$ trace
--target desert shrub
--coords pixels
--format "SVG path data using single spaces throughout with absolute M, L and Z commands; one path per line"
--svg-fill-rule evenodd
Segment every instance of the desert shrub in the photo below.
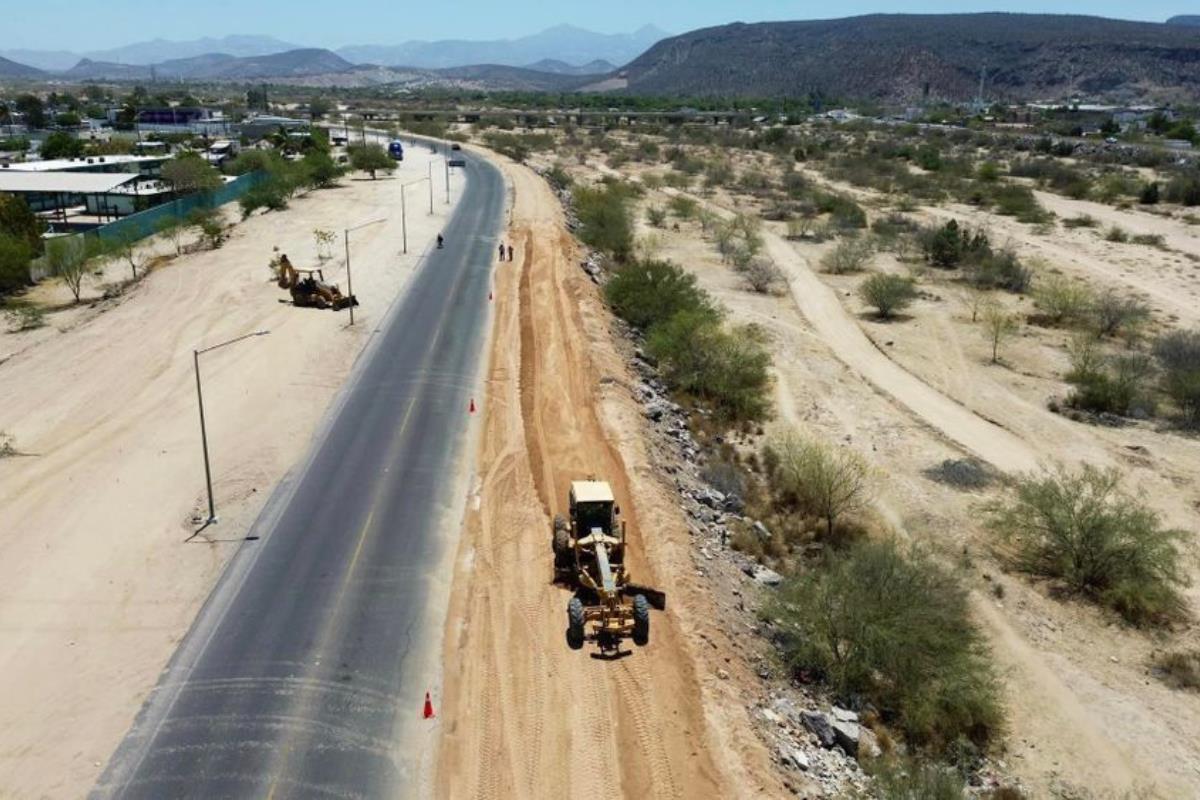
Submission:
M 633 252 L 633 231 L 629 208 L 629 191 L 620 184 L 612 183 L 593 188 L 581 186 L 576 187 L 573 192 L 574 208 L 580 223 L 579 236 L 589 246 L 606 253 L 619 262 L 627 261 Z
M 966 258 L 988 253 L 992 250 L 987 235 L 981 231 L 972 231 L 968 228 L 960 226 L 956 220 L 951 220 L 941 226 L 925 228 L 918 233 L 918 240 L 926 260 L 935 266 L 943 268 L 955 268 Z
M 243 218 L 249 217 L 256 209 L 265 208 L 272 211 L 287 209 L 289 192 L 281 179 L 275 177 L 271 177 L 248 190 L 239 200 Z
M 995 471 L 981 460 L 972 457 L 960 459 L 947 459 L 924 470 L 923 474 L 928 478 L 937 482 L 960 489 L 983 489 L 996 481 Z
M 893 242 L 902 236 L 913 234 L 919 230 L 919 226 L 912 220 L 902 214 L 892 213 L 874 220 L 871 225 L 871 232 L 882 242 L 889 243 Z
M 604 289 L 607 302 L 617 315 L 634 326 L 646 330 L 659 323 L 664 322 L 681 312 L 700 312 L 715 319 L 718 315 L 711 298 L 698 284 L 695 277 L 676 264 L 665 261 L 645 261 L 626 264 L 614 272 Z
M 1190 207 L 1200 205 L 1200 169 L 1192 172 L 1178 175 L 1169 182 L 1164 194 L 1168 201 Z
M 562 191 L 570 188 L 573 184 L 573 180 L 569 174 L 561 165 L 556 163 L 542 175 L 551 185 L 557 191 Z
M 753 257 L 742 271 L 743 276 L 751 289 L 755 292 L 762 294 L 771 294 L 777 291 L 785 276 L 780 268 L 771 259 L 762 257 Z
M 1015 293 L 1022 293 L 1028 289 L 1033 280 L 1033 271 L 1023 264 L 1014 251 L 1007 249 L 994 251 L 990 250 L 973 255 L 964 265 L 964 276 L 968 283 L 980 289 L 1002 289 Z
M 1062 221 L 1063 226 L 1069 229 L 1082 228 L 1092 228 L 1096 227 L 1098 223 L 1096 219 L 1089 215 L 1084 214 L 1078 216 L 1065 219 Z
M 1118 226 L 1114 225 L 1108 229 L 1105 235 L 1106 241 L 1117 243 L 1125 243 L 1129 241 L 1129 237 L 1128 233 Z
M 672 214 L 681 220 L 687 220 L 696 216 L 698 205 L 697 201 L 692 198 L 682 195 L 676 195 L 669 200 L 668 206 Z
M 1094 329 L 1099 336 L 1113 336 L 1123 332 L 1129 334 L 1134 333 L 1150 319 L 1151 312 L 1149 306 L 1139 298 L 1124 296 L 1114 289 L 1108 289 L 1098 293 L 1091 306 L 1091 316 Z
M 865 211 L 855 202 L 841 195 L 827 194 L 818 200 L 818 209 L 823 213 L 829 213 L 831 226 L 839 230 L 851 230 L 862 229 L 867 226 L 867 219 Z
M 777 502 L 784 508 L 798 510 L 823 519 L 826 524 L 826 534 L 831 537 L 839 520 L 864 508 L 871 498 L 871 470 L 865 460 L 854 450 L 844 447 L 831 447 L 819 440 L 789 431 L 772 438 L 763 457 L 774 466 L 769 472 L 770 484 Z
M 983 747 L 998 733 L 1004 721 L 998 686 L 982 636 L 971 622 L 966 590 L 955 576 L 921 549 L 904 550 L 893 540 L 862 540 L 842 553 L 830 553 L 822 566 L 784 582 L 764 612 L 778 627 L 783 658 L 793 670 L 826 679 L 836 696 L 870 702 L 894 728 L 902 732 L 912 748 L 947 753 L 961 738 Z
M 734 177 L 734 171 L 731 163 L 727 160 L 722 159 L 712 161 L 704 168 L 705 184 L 709 187 L 719 187 L 729 185 L 732 181 Z
M 1014 216 L 1019 222 L 1034 224 L 1045 222 L 1049 217 L 1048 213 L 1040 206 L 1032 192 L 1028 187 L 1012 185 L 999 185 L 992 190 L 991 199 L 998 214 L 1006 216 Z
M 661 228 L 665 226 L 667 216 L 667 212 L 664 208 L 657 206 L 649 206 L 646 211 L 648 223 L 652 226 L 657 228 Z
M 1019 322 L 1017 316 L 1008 312 L 1000 305 L 993 302 L 986 305 L 981 312 L 981 321 L 989 343 L 992 349 L 991 363 L 999 363 L 999 352 L 1002 344 L 1019 330 Z
M 869 238 L 860 236 L 852 238 L 843 239 L 823 256 L 820 263 L 825 271 L 834 274 L 847 274 L 861 271 L 869 266 L 874 255 L 874 244 Z
M 1165 237 L 1160 234 L 1138 234 L 1130 237 L 1130 241 L 1135 244 L 1150 246 L 1162 249 L 1166 249 Z
M 873 791 L 869 796 L 878 800 L 965 800 L 966 785 L 960 771 L 948 766 L 920 759 L 908 759 L 901 761 L 886 760 L 872 768 Z
M 30 266 L 33 256 L 33 248 L 23 239 L 0 230 L 0 295 L 19 289 L 31 283 Z
M 1155 182 L 1149 182 L 1144 184 L 1139 194 L 1139 203 L 1143 205 L 1154 205 L 1158 203 L 1160 199 L 1159 183 Z
M 1164 652 L 1156 656 L 1153 661 L 1154 668 L 1168 685 L 1174 688 L 1200 691 L 1200 650 L 1195 650 L 1188 652 L 1184 651 Z
M 1060 275 L 1048 275 L 1038 281 L 1033 293 L 1035 302 L 1047 321 L 1052 325 L 1075 324 L 1082 322 L 1092 307 L 1093 295 L 1088 286 Z
M 651 328 L 647 338 L 647 350 L 658 362 L 664 378 L 671 387 L 712 407 L 719 418 L 728 421 L 752 421 L 764 418 L 769 410 L 770 357 L 757 330 L 749 326 L 726 330 L 712 313 L 699 310 L 681 312 Z
M 907 307 L 917 295 L 916 285 L 913 279 L 888 273 L 875 273 L 866 278 L 859 286 L 858 293 L 861 299 L 869 305 L 875 308 L 880 319 L 889 319 L 897 312 Z
M 1190 425 L 1200 425 L 1200 330 L 1174 331 L 1160 337 L 1155 344 L 1153 351 L 1162 371 L 1162 388 L 1178 408 L 1185 422 Z
M 989 525 L 1013 548 L 1015 566 L 1032 574 L 1061 581 L 1064 587 L 1115 610 L 1132 624 L 1155 624 L 1178 618 L 1186 608 L 1179 589 L 1186 584 L 1186 575 L 1180 564 L 1179 543 L 1184 533 L 1163 527 L 1156 513 L 1120 488 L 1120 472 L 1084 465 L 1081 471 L 1072 473 L 1063 468 L 1041 475 L 1028 475 L 1018 480 L 1013 498 L 990 505 Z
M 41 307 L 30 304 L 22 304 L 6 309 L 5 314 L 9 324 L 9 331 L 16 333 L 40 328 L 45 326 L 45 313 Z
M 1111 413 L 1127 417 L 1136 412 L 1147 416 L 1153 411 L 1154 403 L 1148 391 L 1155 366 L 1149 356 L 1141 353 L 1131 353 L 1109 356 L 1101 353 L 1096 341 L 1087 336 L 1074 341 L 1071 348 L 1071 368 L 1065 377 L 1073 388 L 1066 402 L 1072 407 L 1097 413 Z

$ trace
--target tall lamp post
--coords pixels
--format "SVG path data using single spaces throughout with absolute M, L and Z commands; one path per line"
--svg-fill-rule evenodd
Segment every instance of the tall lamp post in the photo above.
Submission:
M 205 418 L 202 393 L 201 376 L 199 368 L 199 355 L 239 342 L 248 338 L 267 335 L 269 330 L 260 330 L 205 348 L 193 350 L 196 383 L 203 456 L 205 472 L 209 515 L 206 524 L 215 524 L 219 521 L 216 515 L 212 485 L 210 462 L 207 442 Z
M 401 186 L 402 216 L 402 252 L 407 255 L 407 237 L 406 214 L 406 196 L 405 191 L 408 186 L 415 185 L 428 180 L 430 187 L 430 214 L 433 214 L 432 205 L 432 180 L 429 178 L 422 178 Z
M 344 240 L 346 257 L 347 277 L 347 294 L 352 297 L 353 296 L 350 251 L 350 238 L 349 234 L 354 231 L 379 223 L 384 222 L 386 218 L 379 218 L 348 228 L 344 229 Z M 354 304 L 349 305 L 350 319 L 349 325 L 354 325 Z

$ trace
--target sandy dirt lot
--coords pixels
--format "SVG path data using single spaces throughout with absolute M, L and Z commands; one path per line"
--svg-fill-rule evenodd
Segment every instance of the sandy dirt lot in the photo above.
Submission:
M 418 264 L 452 206 L 437 201 L 434 216 L 409 194 L 409 256 L 401 256 L 399 184 L 426 175 L 426 155 L 414 148 L 395 178 L 372 181 L 353 176 L 336 188 L 295 199 L 289 210 L 255 217 L 237 225 L 220 250 L 189 253 L 157 269 L 120 298 L 52 315 L 49 329 L 0 336 L 0 429 L 14 436 L 22 456 L 0 460 L 0 681 L 0 795 L 20 798 L 81 797 L 99 774 L 232 553 L 275 485 L 300 458 L 357 355 Z M 362 304 L 350 329 L 347 313 L 293 308 L 270 278 L 267 264 L 276 245 L 300 268 L 318 265 L 313 228 L 338 232 L 333 258 L 323 263 L 326 278 L 347 288 L 340 229 L 381 217 L 387 221 L 352 234 L 354 290 Z M 271 332 L 201 357 L 218 524 L 197 533 L 196 516 L 206 512 L 191 351 L 262 328 Z M 42 299 L 63 300 L 62 288 L 39 288 Z M 114 264 L 101 282 L 124 277 L 128 269 Z M 456 175 L 451 182 L 456 199 L 463 185 Z M 159 241 L 148 246 L 161 253 L 170 248 Z
M 831 245 L 786 241 L 781 226 L 766 226 L 766 250 L 787 277 L 781 296 L 755 295 L 721 260 L 694 222 L 675 230 L 650 230 L 640 213 L 639 232 L 658 241 L 657 255 L 684 265 L 730 310 L 733 321 L 760 323 L 770 336 L 775 363 L 778 420 L 855 446 L 888 476 L 875 505 L 898 534 L 932 543 L 957 563 L 969 557 L 976 613 L 988 636 L 1005 681 L 1012 733 L 1002 760 L 1039 797 L 1067 784 L 1107 796 L 1191 797 L 1200 792 L 1200 698 L 1169 689 L 1150 674 L 1149 660 L 1159 648 L 1195 646 L 1195 630 L 1157 636 L 1128 629 L 1090 606 L 1054 600 L 1024 577 L 1005 574 L 979 523 L 979 504 L 994 493 L 961 493 L 925 478 L 921 471 L 945 459 L 974 455 L 1003 470 L 1019 471 L 1054 462 L 1116 465 L 1170 524 L 1195 532 L 1200 525 L 1195 487 L 1200 465 L 1196 441 L 1155 423 L 1112 429 L 1073 422 L 1046 409 L 1047 397 L 1064 394 L 1066 332 L 1028 326 L 1006 347 L 1003 364 L 992 366 L 985 338 L 950 282 L 926 274 L 926 295 L 906 312 L 903 322 L 873 321 L 854 291 L 862 277 L 820 274 L 819 258 Z M 1089 214 L 1107 226 L 1164 236 L 1168 249 L 1105 242 L 1102 228 L 1042 234 L 1010 220 L 963 207 L 922 209 L 913 216 L 923 220 L 968 219 L 1046 270 L 1146 295 L 1163 323 L 1194 324 L 1195 259 L 1200 251 L 1194 228 L 1179 220 L 1038 194 L 1061 217 Z M 695 196 L 721 214 L 748 210 L 746 201 L 719 191 L 710 197 Z M 587 180 L 613 171 L 592 161 L 573 173 Z M 887 255 L 877 257 L 876 269 L 906 273 L 906 267 Z M 1029 300 L 1000 296 L 1015 311 L 1029 313 Z M 645 204 L 664 205 L 672 191 L 652 191 Z M 878 209 L 878 198 L 837 185 Z M 1196 576 L 1195 538 L 1186 547 L 1192 574 Z M 1195 584 L 1187 593 L 1194 606 L 1199 598 Z
M 578 266 L 579 249 L 564 228 L 560 207 L 547 185 L 527 168 L 505 164 L 516 197 L 512 225 L 506 236 L 516 245 L 515 262 L 497 267 L 496 320 L 479 465 L 481 478 L 474 512 L 468 515 L 447 622 L 442 740 L 436 794 L 442 797 L 757 797 L 783 794 L 766 753 L 751 731 L 734 682 L 717 680 L 713 663 L 735 661 L 709 634 L 714 628 L 711 600 L 694 575 L 685 525 L 643 448 L 641 415 L 630 394 L 631 378 L 616 351 L 598 293 Z M 569 481 L 590 476 L 611 481 L 629 525 L 634 576 L 668 591 L 668 613 L 653 615 L 651 645 L 617 661 L 601 660 L 568 648 L 564 636 L 568 591 L 551 584 L 550 529 L 552 515 L 564 511 Z

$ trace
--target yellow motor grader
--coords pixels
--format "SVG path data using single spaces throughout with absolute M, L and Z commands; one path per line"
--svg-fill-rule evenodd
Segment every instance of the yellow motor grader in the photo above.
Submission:
M 277 283 L 280 288 L 289 290 L 294 305 L 302 307 L 311 307 L 321 309 L 331 308 L 336 311 L 359 304 L 354 295 L 344 296 L 337 285 L 324 282 L 322 270 L 299 270 L 294 267 L 286 255 L 282 255 L 278 263 L 277 274 Z
M 555 516 L 552 540 L 556 581 L 574 589 L 574 595 L 568 603 L 567 643 L 573 649 L 581 649 L 585 641 L 595 641 L 604 655 L 617 653 L 624 638 L 631 637 L 636 645 L 643 646 L 649 642 L 650 608 L 664 610 L 666 600 L 664 592 L 632 583 L 625 563 L 626 529 L 608 482 L 590 480 L 571 482 L 568 517 Z

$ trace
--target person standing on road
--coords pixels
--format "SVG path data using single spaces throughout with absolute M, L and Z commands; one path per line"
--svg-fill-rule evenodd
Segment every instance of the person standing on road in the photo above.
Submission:
M 514 253 L 512 245 L 508 245 L 507 248 L 508 261 L 510 262 L 513 261 L 513 255 Z
M 505 246 L 502 241 L 499 245 L 499 257 L 500 261 L 505 261 Z

